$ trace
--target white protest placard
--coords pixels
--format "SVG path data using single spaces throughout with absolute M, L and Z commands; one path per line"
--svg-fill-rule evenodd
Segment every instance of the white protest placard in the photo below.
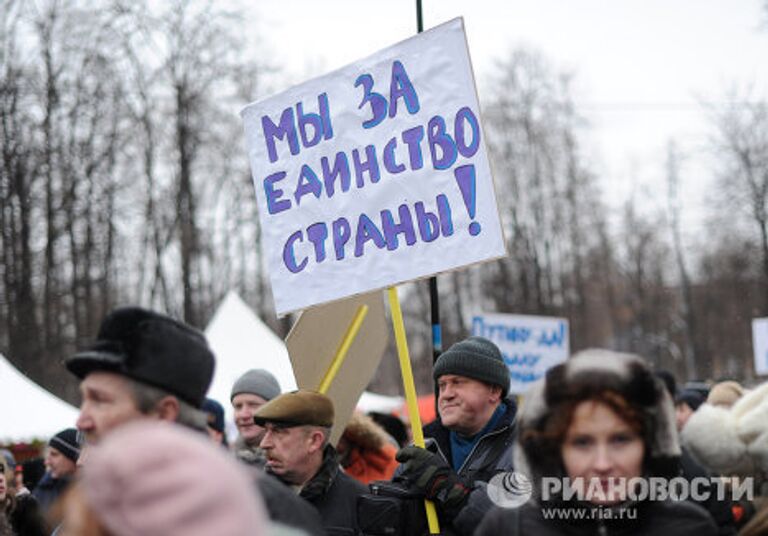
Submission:
M 241 113 L 259 210 L 265 252 L 278 315 L 506 255 L 462 19 L 455 19 L 343 68 L 246 107 Z
M 757 375 L 768 375 L 768 318 L 757 318 L 752 320 L 752 326 L 753 344 L 755 371 Z
M 510 373 L 510 393 L 524 394 L 533 382 L 541 378 L 549 368 L 566 360 L 569 355 L 569 325 L 567 319 L 553 317 L 505 314 L 483 314 L 473 317 L 472 334 L 489 339 L 499 347 Z

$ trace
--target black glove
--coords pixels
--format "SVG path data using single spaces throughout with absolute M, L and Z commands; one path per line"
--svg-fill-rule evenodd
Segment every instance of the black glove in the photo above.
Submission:
M 427 450 L 416 446 L 406 446 L 396 454 L 396 460 L 403 464 L 403 470 L 402 475 L 409 484 L 410 491 L 422 494 L 428 499 L 432 500 L 439 504 L 444 512 L 455 515 L 464 504 L 471 490 L 463 484 L 454 471 L 450 468 L 442 457 Z

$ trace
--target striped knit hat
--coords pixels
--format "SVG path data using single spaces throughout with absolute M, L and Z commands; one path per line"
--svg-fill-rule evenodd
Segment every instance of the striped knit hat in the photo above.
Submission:
M 77 462 L 80 454 L 80 447 L 77 440 L 77 430 L 73 428 L 69 428 L 59 432 L 50 439 L 48 445 L 51 447 L 56 449 L 73 462 Z

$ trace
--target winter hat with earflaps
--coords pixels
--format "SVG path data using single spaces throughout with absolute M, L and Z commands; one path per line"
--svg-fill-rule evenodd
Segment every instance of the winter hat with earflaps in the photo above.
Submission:
M 663 382 L 653 374 L 649 366 L 640 356 L 599 349 L 581 351 L 565 362 L 554 367 L 524 395 L 522 407 L 518 416 L 517 436 L 514 451 L 515 471 L 525 474 L 534 485 L 534 491 L 541 492 L 537 488 L 543 476 L 560 477 L 565 476 L 560 453 L 560 445 L 543 433 L 552 418 L 562 418 L 564 409 L 608 391 L 619 394 L 642 419 L 646 451 L 643 471 L 652 476 L 675 476 L 680 452 L 676 429 L 673 402 Z
M 162 389 L 197 408 L 201 407 L 213 376 L 215 359 L 204 335 L 190 326 L 160 313 L 134 306 L 118 308 L 110 312 L 102 322 L 96 339 L 91 345 L 65 360 L 67 369 L 81 379 L 96 371 L 106 371 L 125 376 L 139 382 Z

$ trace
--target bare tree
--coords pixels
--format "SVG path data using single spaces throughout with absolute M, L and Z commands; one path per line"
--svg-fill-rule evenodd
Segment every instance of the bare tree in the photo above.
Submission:
M 768 102 L 743 99 L 732 94 L 726 107 L 715 112 L 714 121 L 716 132 L 714 143 L 723 165 L 721 176 L 721 186 L 726 197 L 736 211 L 746 210 L 759 239 L 762 267 L 763 303 L 763 313 L 768 315 Z
M 255 206 L 245 155 L 238 155 L 242 133 L 236 110 L 257 95 L 243 96 L 245 78 L 257 76 L 256 62 L 244 59 L 245 48 L 238 45 L 237 19 L 209 0 L 168 4 L 109 1 L 99 3 L 47 1 L 35 3 L 7 2 L 0 13 L 0 147 L 3 157 L 0 173 L 0 312 L 0 349 L 36 379 L 64 397 L 74 398 L 73 382 L 67 382 L 57 362 L 93 336 L 104 313 L 116 304 L 137 303 L 184 315 L 189 322 L 202 326 L 229 287 L 250 288 L 252 301 L 263 299 Z
M 667 147 L 667 188 L 668 212 L 679 279 L 680 290 L 682 295 L 681 306 L 681 314 L 685 341 L 684 352 L 687 378 L 693 379 L 700 378 L 697 367 L 697 359 L 702 359 L 704 355 L 698 350 L 699 345 L 696 330 L 696 321 L 693 302 L 692 287 L 686 263 L 681 230 L 681 214 L 682 208 L 679 190 L 681 158 L 674 142 L 670 140 Z
M 494 310 L 509 312 L 565 315 L 571 319 L 576 344 L 597 343 L 589 333 L 590 301 L 587 297 L 591 277 L 588 256 L 598 245 L 596 227 L 602 223 L 595 215 L 605 211 L 595 184 L 595 175 L 590 172 L 580 153 L 578 137 L 585 124 L 576 111 L 570 93 L 571 75 L 556 72 L 540 54 L 519 49 L 499 63 L 491 81 L 490 97 L 484 106 L 501 214 L 508 238 L 509 258 L 484 269 L 485 290 Z

